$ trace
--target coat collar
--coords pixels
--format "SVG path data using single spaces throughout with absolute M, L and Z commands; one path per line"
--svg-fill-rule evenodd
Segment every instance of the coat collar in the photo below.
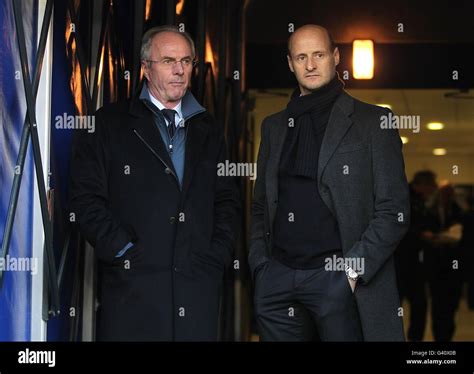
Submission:
M 188 90 L 182 99 L 181 106 L 181 111 L 185 122 L 198 114 L 202 113 L 207 110 L 199 104 L 191 92 Z M 142 117 L 146 114 L 149 109 L 144 105 L 143 100 L 147 100 L 151 102 L 150 94 L 146 84 L 143 84 L 140 94 L 131 100 L 129 111 L 130 114 L 137 117 Z
M 186 128 L 186 137 L 185 158 L 183 182 L 183 194 L 185 195 L 190 186 L 195 167 L 199 160 L 200 154 L 203 149 L 208 135 L 210 124 L 205 118 L 194 118 L 199 114 L 207 111 L 200 105 L 194 97 L 191 92 L 188 91 L 182 100 L 182 111 L 185 123 L 191 121 L 191 125 Z M 174 170 L 173 165 L 157 127 L 154 122 L 153 115 L 150 109 L 145 105 L 143 100 L 147 100 L 149 94 L 145 84 L 140 95 L 132 99 L 129 108 L 129 114 L 134 117 L 131 122 L 132 130 L 136 131 L 147 144 L 151 148 L 151 152 L 167 167 Z
M 322 175 L 327 164 L 339 145 L 342 139 L 352 125 L 352 121 L 350 117 L 354 109 L 354 99 L 344 90 L 333 105 L 321 146 L 318 163 L 318 185 L 321 181 Z

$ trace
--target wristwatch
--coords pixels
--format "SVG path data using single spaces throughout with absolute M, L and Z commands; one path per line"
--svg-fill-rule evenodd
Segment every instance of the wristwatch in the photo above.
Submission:
M 359 277 L 358 273 L 354 271 L 351 267 L 347 266 L 345 268 L 346 275 L 349 279 L 356 282 Z

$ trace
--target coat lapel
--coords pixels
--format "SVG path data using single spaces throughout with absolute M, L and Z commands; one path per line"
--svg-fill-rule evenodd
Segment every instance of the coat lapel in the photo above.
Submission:
M 352 121 L 349 117 L 353 110 L 354 103 L 353 98 L 344 91 L 337 99 L 333 106 L 328 122 L 321 146 L 318 163 L 318 187 L 321 182 L 322 175 L 327 164 L 339 145 L 342 139 L 349 129 L 352 124 Z
M 183 197 L 189 188 L 193 174 L 195 168 L 209 131 L 208 126 L 205 122 L 201 121 L 197 115 L 205 111 L 191 95 L 186 95 L 183 99 L 182 110 L 185 117 L 186 135 L 185 158 L 183 181 Z M 130 106 L 129 113 L 136 118 L 133 122 L 132 129 L 137 132 L 140 138 L 150 150 L 164 165 L 172 170 L 179 187 L 179 182 L 171 159 L 167 151 L 166 146 L 163 141 L 159 130 L 154 122 L 154 117 L 151 111 L 140 98 L 146 98 L 148 94 L 143 87 L 140 97 L 132 99 Z
M 129 112 L 135 118 L 132 122 L 132 131 L 135 130 L 138 134 L 141 141 L 147 143 L 143 145 L 150 148 L 151 152 L 158 156 L 158 157 L 165 166 L 171 169 L 177 180 L 176 173 L 172 161 L 167 151 L 159 130 L 154 121 L 154 117 L 152 113 L 139 98 L 131 100 Z M 179 185 L 179 181 L 177 179 L 178 185 Z

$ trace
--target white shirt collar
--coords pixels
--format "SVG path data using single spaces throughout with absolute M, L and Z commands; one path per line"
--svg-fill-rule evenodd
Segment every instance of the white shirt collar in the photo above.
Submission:
M 183 128 L 184 124 L 181 107 L 182 105 L 182 100 L 180 100 L 177 105 L 173 108 L 172 109 L 176 111 L 175 117 L 175 121 L 176 125 L 182 126 Z M 152 95 L 149 89 L 148 90 L 149 96 L 152 102 L 160 111 L 166 107 L 157 99 Z M 166 123 L 167 127 L 168 126 L 169 122 L 165 119 Z

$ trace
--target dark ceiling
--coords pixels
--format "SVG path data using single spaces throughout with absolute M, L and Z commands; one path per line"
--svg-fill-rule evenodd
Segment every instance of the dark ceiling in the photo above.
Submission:
M 288 36 L 288 24 L 292 23 L 297 27 L 309 23 L 314 23 L 324 25 L 329 29 L 337 43 L 351 43 L 353 39 L 362 38 L 372 39 L 377 43 L 442 43 L 446 42 L 463 43 L 474 43 L 474 0 L 449 1 L 401 0 L 391 1 L 377 0 L 340 1 L 320 0 L 249 0 L 246 13 L 247 31 L 247 41 L 251 43 L 262 44 L 284 43 Z M 403 23 L 404 33 L 398 33 L 397 28 L 399 23 Z

